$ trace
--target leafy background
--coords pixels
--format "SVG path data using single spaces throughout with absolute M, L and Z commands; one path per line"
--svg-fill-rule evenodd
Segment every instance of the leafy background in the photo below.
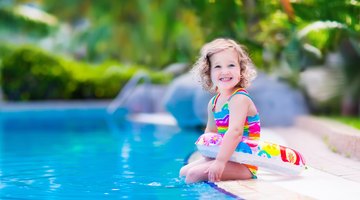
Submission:
M 360 93 L 360 69 L 357 64 L 360 56 L 360 2 L 356 0 L 270 0 L 266 1 L 254 0 L 230 0 L 226 1 L 206 0 L 185 0 L 181 1 L 163 0 L 144 1 L 140 0 L 105 1 L 85 0 L 65 0 L 61 1 L 49 0 L 9 0 L 0 2 L 0 60 L 3 95 L 7 100 L 84 99 L 113 98 L 127 80 L 139 70 L 146 70 L 156 83 L 167 83 L 173 78 L 162 70 L 173 63 L 193 63 L 201 46 L 206 42 L 218 37 L 231 37 L 246 46 L 257 68 L 262 71 L 285 81 L 293 86 L 304 90 L 315 112 L 324 112 L 342 113 L 346 115 L 359 115 Z M 335 76 L 333 92 L 326 91 L 322 93 L 332 94 L 321 100 L 311 96 L 301 83 L 302 74 L 318 68 L 322 69 L 342 76 Z

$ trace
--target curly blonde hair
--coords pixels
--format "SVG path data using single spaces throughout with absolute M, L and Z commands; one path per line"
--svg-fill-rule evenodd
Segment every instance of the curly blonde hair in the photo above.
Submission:
M 234 49 L 238 55 L 238 59 L 241 70 L 240 76 L 241 78 L 239 82 L 236 86 L 237 87 L 245 88 L 249 86 L 251 81 L 255 78 L 256 72 L 252 65 L 252 62 L 248 55 L 242 46 L 231 39 L 222 38 L 218 38 L 208 43 L 203 46 L 200 52 L 200 56 L 199 57 L 193 66 L 192 70 L 200 79 L 199 81 L 204 89 L 211 92 L 216 92 L 217 88 L 215 88 L 211 80 L 211 68 L 210 57 L 214 54 L 223 50 L 230 48 Z

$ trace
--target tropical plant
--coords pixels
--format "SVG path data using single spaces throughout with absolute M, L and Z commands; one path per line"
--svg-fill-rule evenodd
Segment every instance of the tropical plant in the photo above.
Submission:
M 62 44 L 52 50 L 58 52 L 68 52 L 76 58 L 99 63 L 109 60 L 119 60 L 126 63 L 146 64 L 149 68 L 160 69 L 173 62 L 193 62 L 201 45 L 205 42 L 217 37 L 231 37 L 248 47 L 256 66 L 270 73 L 278 73 L 280 77 L 289 81 L 292 85 L 297 86 L 300 73 L 311 65 L 319 65 L 325 62 L 328 54 L 335 52 L 341 52 L 345 60 L 343 70 L 346 78 L 344 87 L 349 89 L 346 96 L 350 96 L 351 102 L 359 102 L 359 71 L 354 63 L 358 62 L 360 49 L 359 42 L 360 22 L 359 24 L 360 3 L 356 0 L 279 0 L 260 1 L 248 0 L 217 1 L 213 0 L 192 0 L 182 1 L 164 0 L 144 1 L 140 0 L 128 1 L 81 1 L 65 0 L 61 1 L 49 0 L 33 2 L 47 12 L 56 16 L 60 24 L 66 24 L 70 31 L 67 38 L 57 38 Z M 13 7 L 31 2 L 27 0 L 14 1 Z M 0 25 L 5 22 L 0 19 Z
M 38 39 L 48 35 L 55 30 L 56 30 L 58 23 L 57 19 L 53 16 L 39 9 L 34 6 L 28 5 L 17 5 L 15 4 L 2 2 L 0 5 L 0 40 L 14 41 L 14 39 L 19 39 L 24 37 L 29 38 Z
M 124 62 L 131 62 L 151 66 L 151 68 L 159 69 L 173 62 L 185 62 L 189 61 L 197 49 L 196 47 L 203 43 L 202 32 L 198 27 L 197 17 L 194 13 L 182 8 L 181 2 L 175 1 L 143 1 L 139 0 L 133 1 L 110 1 L 105 2 L 99 1 L 75 3 L 72 1 L 43 1 L 44 8 L 57 16 L 64 21 L 69 21 L 74 31 L 75 36 L 71 42 L 74 48 L 75 53 L 79 47 L 86 47 L 86 52 L 83 57 L 89 61 L 102 61 L 108 59 L 118 59 Z M 58 10 L 62 5 L 64 9 Z M 75 14 L 74 10 L 78 10 Z

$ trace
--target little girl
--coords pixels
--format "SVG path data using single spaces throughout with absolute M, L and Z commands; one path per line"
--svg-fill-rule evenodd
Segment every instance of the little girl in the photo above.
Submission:
M 240 142 L 245 139 L 250 140 L 259 140 L 260 134 L 260 119 L 256 108 L 248 93 L 244 88 L 246 88 L 256 73 L 251 64 L 251 60 L 241 46 L 231 39 L 224 39 L 220 38 L 204 45 L 200 52 L 200 56 L 192 69 L 199 74 L 203 88 L 211 92 L 218 92 L 208 103 L 208 118 L 205 133 L 215 132 L 221 134 L 223 137 L 219 152 L 216 157 L 216 159 L 212 159 L 204 157 L 181 168 L 180 172 L 180 176 L 186 176 L 185 183 L 193 183 L 203 181 L 209 181 L 214 182 L 226 180 L 247 179 L 256 178 L 257 167 L 228 161 Z

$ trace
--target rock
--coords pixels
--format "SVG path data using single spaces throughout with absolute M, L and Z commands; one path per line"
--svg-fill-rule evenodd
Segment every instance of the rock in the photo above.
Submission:
M 310 69 L 310 67 L 300 74 L 300 84 L 304 89 L 308 96 L 312 104 L 319 106 L 323 103 L 327 102 L 336 97 L 340 95 L 344 87 L 345 78 L 341 70 L 341 69 L 332 68 L 324 66 L 312 66 Z
M 145 113 L 164 112 L 165 110 L 163 105 L 162 104 L 162 98 L 165 94 L 167 90 L 167 86 L 165 85 L 146 84 L 142 84 L 142 85 L 137 86 L 132 92 L 127 99 L 124 104 L 125 104 L 124 107 L 126 107 L 130 113 Z
M 165 73 L 169 73 L 174 75 L 176 77 L 180 75 L 185 73 L 188 69 L 189 68 L 189 64 L 187 63 L 173 63 L 168 66 L 163 70 Z
M 286 126 L 293 125 L 294 121 L 297 116 L 307 114 L 309 111 L 304 97 L 300 91 L 289 87 L 287 84 L 271 78 L 263 73 L 258 73 L 258 75 L 251 86 L 248 89 L 249 92 L 259 112 L 262 126 Z
M 207 107 L 210 100 L 215 94 L 211 94 L 200 87 L 197 87 L 195 93 L 193 105 L 193 108 L 195 116 L 202 122 L 202 124 L 206 125 L 208 117 Z
M 207 123 L 206 122 L 207 111 L 206 107 L 211 95 L 202 90 L 200 84 L 196 82 L 193 78 L 192 74 L 188 73 L 177 77 L 170 85 L 166 94 L 164 98 L 164 105 L 167 111 L 173 115 L 177 121 L 179 126 L 189 128 L 193 127 L 202 126 Z

